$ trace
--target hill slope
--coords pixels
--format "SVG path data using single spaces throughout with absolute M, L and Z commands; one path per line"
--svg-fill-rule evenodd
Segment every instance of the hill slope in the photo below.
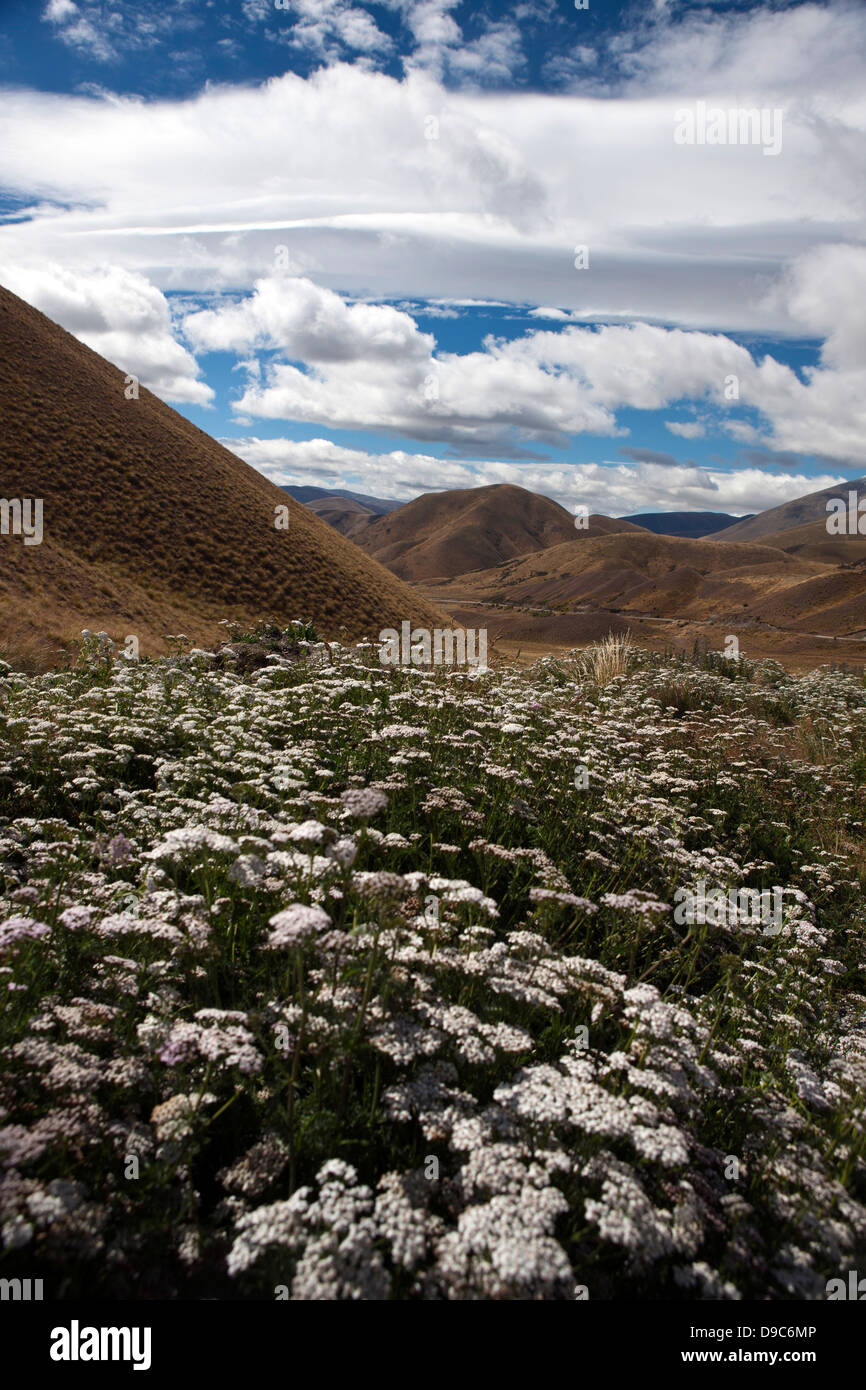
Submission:
M 584 606 L 627 614 L 673 619 L 757 621 L 795 631 L 845 635 L 866 628 L 866 562 L 841 568 L 790 554 L 771 545 L 744 542 L 721 545 L 714 539 L 693 540 L 642 533 L 623 535 L 612 534 L 582 541 L 570 541 L 480 572 L 464 574 L 436 588 L 436 599 L 454 606 L 461 602 L 502 603 L 518 607 L 543 606 L 578 612 Z
M 716 539 L 723 542 L 761 540 L 768 537 L 775 537 L 778 533 L 819 521 L 825 524 L 827 519 L 826 502 L 831 498 L 841 497 L 847 501 L 848 491 L 856 491 L 861 497 L 866 495 L 866 476 L 836 484 L 826 489 L 805 495 L 792 501 L 744 519 L 733 526 L 724 530 Z
M 359 505 L 374 515 L 382 515 L 401 507 L 405 504 L 399 500 L 379 498 L 342 489 L 330 489 L 309 485 L 284 485 L 281 489 L 316 512 L 318 509 L 317 504 L 337 499 L 342 499 Z
M 352 535 L 357 544 L 402 578 L 411 581 L 453 577 L 468 571 L 487 567 L 582 536 L 610 529 L 629 529 L 628 523 L 618 523 L 609 518 L 589 518 L 589 531 L 576 532 L 575 517 L 553 500 L 513 485 L 505 484 L 422 495 L 394 512 L 369 523 Z
M 303 504 L 311 511 L 344 536 L 351 537 L 380 515 L 359 503 L 339 496 L 329 496 L 318 499 L 313 499 Z
M 775 533 L 768 539 L 773 546 L 799 558 L 819 561 L 832 566 L 846 566 L 866 559 L 866 535 L 829 534 L 824 521 L 815 521 Z
M 0 491 L 4 498 L 43 498 L 44 541 L 27 547 L 20 536 L 0 535 L 0 651 L 31 651 L 33 663 L 54 661 L 58 643 L 86 627 L 118 637 L 137 635 L 143 652 L 160 647 L 165 633 L 183 631 L 196 642 L 214 642 L 223 617 L 247 623 L 271 616 L 286 622 L 297 616 L 314 620 L 324 636 L 336 636 L 343 626 L 351 639 L 371 635 L 408 617 L 427 626 L 442 625 L 443 615 L 280 489 L 142 387 L 139 399 L 125 399 L 123 373 L 13 294 L 0 287 Z M 274 527 L 277 506 L 288 506 L 289 530 Z

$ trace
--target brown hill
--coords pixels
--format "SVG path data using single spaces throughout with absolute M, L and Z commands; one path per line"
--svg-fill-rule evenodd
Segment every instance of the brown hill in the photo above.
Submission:
M 816 521 L 773 534 L 771 540 L 773 546 L 801 559 L 815 560 L 830 566 L 845 566 L 866 558 L 866 535 L 836 535 L 827 533 L 826 521 Z
M 452 606 L 462 603 L 503 603 L 524 609 L 533 606 L 572 612 L 587 607 L 637 616 L 706 621 L 720 619 L 761 622 L 802 632 L 813 631 L 832 635 L 858 632 L 866 626 L 866 563 L 842 569 L 792 555 L 772 546 L 741 542 L 722 545 L 711 539 L 694 540 L 643 533 L 635 535 L 608 535 L 580 542 L 572 541 L 478 572 L 465 574 L 435 588 L 437 600 Z
M 806 578 L 788 588 L 779 588 L 762 599 L 759 608 L 759 615 L 762 622 L 794 632 L 807 632 L 832 636 L 847 635 L 866 635 L 866 560 Z
M 369 508 L 351 500 L 337 496 L 331 496 L 318 499 L 313 499 L 303 504 L 342 535 L 352 537 L 378 515 Z
M 135 633 L 143 652 L 160 648 L 164 634 L 183 631 L 195 642 L 213 642 L 220 635 L 219 620 L 230 617 L 246 624 L 271 616 L 286 622 L 297 616 L 314 620 L 323 636 L 336 637 L 343 626 L 350 638 L 370 636 L 407 618 L 429 627 L 446 622 L 442 614 L 311 512 L 142 387 L 139 399 L 125 399 L 125 375 L 12 293 L 0 287 L 0 492 L 5 499 L 43 498 L 43 543 L 27 546 L 20 535 L 0 535 L 0 652 L 31 653 L 31 664 L 50 664 L 59 644 L 85 627 L 121 638 Z M 277 506 L 288 506 L 289 529 L 275 529 Z
M 614 518 L 604 514 L 592 513 L 587 520 L 586 528 L 574 528 L 574 532 L 570 539 L 594 539 L 604 535 L 621 534 L 628 532 L 647 534 L 647 529 L 625 518 Z
M 735 541 L 758 541 L 772 536 L 772 544 L 776 544 L 776 534 L 816 522 L 825 523 L 827 518 L 826 503 L 829 499 L 841 497 L 847 501 L 848 491 L 856 491 L 860 497 L 866 496 L 866 477 L 859 477 L 801 497 L 743 520 L 719 533 L 713 540 L 726 544 Z
M 612 529 L 641 529 L 606 518 L 589 517 L 589 530 L 575 530 L 575 517 L 553 500 L 513 485 L 504 484 L 426 494 L 354 531 L 353 541 L 402 578 L 411 581 L 453 577 L 464 572 L 487 567 L 582 536 Z

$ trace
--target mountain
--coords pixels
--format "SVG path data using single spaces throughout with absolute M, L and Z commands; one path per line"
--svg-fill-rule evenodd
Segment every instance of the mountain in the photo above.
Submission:
M 599 513 L 592 513 L 588 518 L 588 525 L 584 528 L 574 528 L 573 535 L 568 539 L 595 539 L 603 535 L 634 533 L 646 533 L 643 527 L 626 518 L 615 518 Z
M 589 518 L 588 530 L 576 531 L 575 517 L 553 500 L 507 483 L 426 494 L 352 532 L 355 543 L 403 579 L 413 581 L 452 577 L 570 540 L 612 528 L 629 530 L 629 523 L 618 523 L 609 518 Z
M 621 519 L 636 524 L 652 533 L 697 539 L 723 530 L 736 524 L 745 519 L 723 513 L 709 512 L 670 512 L 660 513 L 634 514 Z
M 297 500 L 308 506 L 313 510 L 319 510 L 315 504 L 338 498 L 347 500 L 358 505 L 372 514 L 381 515 L 402 507 L 405 503 L 392 499 L 384 499 L 340 489 L 327 489 L 309 485 L 298 486 L 294 485 L 283 485 L 282 489 Z
M 138 399 L 125 399 L 125 374 L 16 296 L 0 287 L 0 488 L 6 500 L 42 499 L 44 537 L 41 544 L 25 545 L 22 535 L 0 534 L 0 653 L 16 651 L 30 665 L 50 665 L 57 657 L 58 645 L 85 628 L 107 631 L 116 641 L 134 633 L 143 653 L 161 648 L 164 634 L 184 632 L 196 643 L 212 643 L 221 635 L 220 620 L 228 617 L 247 625 L 265 617 L 313 619 L 323 636 L 362 638 L 408 618 L 428 627 L 443 625 L 444 615 L 287 494 L 142 387 Z M 288 530 L 275 528 L 276 507 L 288 507 Z
M 827 517 L 826 502 L 832 498 L 841 498 L 847 501 L 849 491 L 855 491 L 860 498 L 866 497 L 866 476 L 842 482 L 820 491 L 811 493 L 743 520 L 725 531 L 718 539 L 723 541 L 760 540 L 818 521 L 826 523 Z
M 403 506 L 402 502 L 391 499 L 384 499 L 355 493 L 342 489 L 329 490 L 313 486 L 283 485 L 283 490 L 302 503 L 344 536 L 351 537 L 369 521 Z
M 354 538 L 355 533 L 375 518 L 377 514 L 355 501 L 339 496 L 327 496 L 319 499 L 313 499 L 304 504 L 329 525 L 345 536 Z
M 846 567 L 866 559 L 866 534 L 840 535 L 828 533 L 825 520 L 820 520 L 774 533 L 768 540 L 773 546 L 801 559 L 815 560 L 828 565 Z
M 758 623 L 797 632 L 842 636 L 866 630 L 866 561 L 843 567 L 796 556 L 772 545 L 745 542 L 720 544 L 714 539 L 693 540 L 640 533 L 602 535 L 585 541 L 572 540 L 474 573 L 466 573 L 435 587 L 436 600 L 462 613 L 461 604 L 490 605 L 503 604 L 512 609 L 568 612 L 601 611 L 667 620 L 726 621 L 734 633 L 743 625 Z

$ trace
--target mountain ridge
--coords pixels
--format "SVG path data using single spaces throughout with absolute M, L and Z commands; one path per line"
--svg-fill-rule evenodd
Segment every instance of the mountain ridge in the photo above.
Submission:
M 866 496 L 866 476 L 832 485 L 828 488 L 807 494 L 742 520 L 719 536 L 719 541 L 748 540 L 760 540 L 777 533 L 818 521 L 827 522 L 826 501 L 837 496 L 847 500 L 849 491 L 858 492 L 861 497 Z
M 396 574 L 410 582 L 451 577 L 532 552 L 587 533 L 586 528 L 576 529 L 576 517 L 552 499 L 511 484 L 493 484 L 471 489 L 457 489 L 421 495 L 395 511 L 369 522 L 353 534 L 353 540 Z M 609 518 L 589 518 L 589 528 L 626 530 L 639 528 Z

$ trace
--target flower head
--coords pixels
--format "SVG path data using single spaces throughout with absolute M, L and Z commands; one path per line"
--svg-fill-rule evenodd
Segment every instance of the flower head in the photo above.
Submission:
M 267 940 L 267 948 L 272 949 L 281 949 L 301 946 L 309 937 L 330 929 L 332 925 L 331 920 L 322 908 L 294 903 L 269 919 L 269 924 L 273 929 Z

